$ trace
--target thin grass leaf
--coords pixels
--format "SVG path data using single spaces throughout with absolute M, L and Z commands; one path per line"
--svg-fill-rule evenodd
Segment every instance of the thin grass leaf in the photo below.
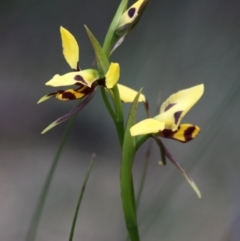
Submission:
M 34 241 L 36 237 L 39 224 L 46 199 L 51 184 L 53 179 L 54 174 L 64 148 L 73 125 L 76 118 L 76 116 L 74 116 L 69 122 L 65 132 L 60 143 L 56 154 L 54 158 L 46 179 L 44 184 L 35 210 L 34 211 L 32 218 L 30 222 L 30 225 L 28 229 L 27 235 L 25 240 L 28 241 Z
M 108 70 L 109 66 L 109 62 L 108 58 L 106 54 L 99 43 L 95 37 L 86 25 L 84 25 L 84 26 L 86 30 L 91 43 L 94 50 L 95 55 L 97 64 L 98 66 L 99 71 L 103 73 L 101 74 L 105 74 Z
M 94 161 L 96 157 L 96 156 L 94 153 L 91 158 L 89 166 L 85 176 L 83 184 L 81 189 L 80 194 L 77 205 L 75 211 L 74 216 L 70 233 L 69 240 L 70 241 L 74 240 L 73 239 L 76 223 L 80 207 L 85 190 L 89 176 L 90 176 L 90 173 L 92 169 L 93 163 L 94 165 Z

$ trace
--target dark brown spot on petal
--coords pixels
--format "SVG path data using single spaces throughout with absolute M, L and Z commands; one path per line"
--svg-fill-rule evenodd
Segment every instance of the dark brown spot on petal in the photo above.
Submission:
M 194 138 L 193 134 L 196 128 L 195 126 L 191 126 L 187 128 L 184 132 L 185 143 L 186 142 L 187 142 L 193 139 Z
M 168 138 L 173 139 L 179 141 L 183 143 L 185 143 L 192 140 L 198 133 L 197 127 L 193 125 L 191 125 L 187 127 L 184 125 L 180 125 L 176 131 L 173 131 L 169 129 L 165 129 L 159 133 L 159 135 L 165 138 Z
M 130 8 L 128 11 L 128 16 L 131 18 L 134 16 L 136 9 L 134 8 Z
M 167 106 L 164 111 L 167 111 L 168 110 L 175 105 L 177 104 L 175 103 L 171 103 L 168 105 Z
M 74 75 L 74 80 L 80 81 L 84 81 L 84 80 L 81 75 L 76 75 L 75 77 Z
M 65 99 L 72 100 L 76 99 L 75 95 L 73 93 L 66 91 L 63 93 L 62 94 L 62 98 Z
M 165 138 L 173 138 L 173 136 L 176 131 L 173 131 L 169 129 L 163 129 L 165 130 L 161 131 L 161 136 Z
M 90 93 L 95 89 L 92 87 L 91 88 L 86 86 L 82 86 L 79 88 L 75 89 L 75 91 L 80 93 L 84 94 L 84 96 Z
M 175 124 L 177 124 L 180 117 L 183 111 L 177 111 L 179 112 L 175 112 L 174 115 Z

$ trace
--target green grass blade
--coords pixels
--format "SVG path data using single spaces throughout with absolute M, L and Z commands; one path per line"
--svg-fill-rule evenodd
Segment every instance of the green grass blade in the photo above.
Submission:
M 76 118 L 76 116 L 75 116 L 70 119 L 66 130 L 63 136 L 52 164 L 47 176 L 38 201 L 36 208 L 33 214 L 27 234 L 25 241 L 34 241 L 36 237 L 37 233 L 37 231 L 41 217 L 41 216 L 49 189 L 50 185 L 51 185 L 54 174 L 61 155 L 66 143 L 68 137 L 72 128 L 74 122 Z
M 92 169 L 93 164 L 96 156 L 94 153 L 91 158 L 89 166 L 85 176 L 83 184 L 81 190 L 80 194 L 76 208 L 73 220 L 71 229 L 70 234 L 69 241 L 72 241 L 73 239 L 76 223 L 79 210 L 82 200 L 85 190 L 90 173 Z

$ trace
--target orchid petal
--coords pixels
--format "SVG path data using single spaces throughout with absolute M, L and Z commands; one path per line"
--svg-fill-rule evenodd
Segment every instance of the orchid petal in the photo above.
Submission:
M 201 97 L 204 91 L 204 85 L 202 84 L 196 86 L 179 91 L 177 93 L 173 94 L 161 105 L 160 112 L 161 113 L 165 112 L 171 109 L 177 105 L 182 103 L 183 102 L 186 106 L 186 110 L 188 111 Z
M 86 86 L 91 87 L 94 82 L 98 79 L 100 78 L 99 72 L 97 70 L 93 69 L 86 69 L 86 70 L 71 72 L 61 76 L 57 74 L 50 80 L 46 83 L 46 85 L 54 87 L 65 86 L 73 85 L 77 83 L 79 83 Z
M 167 129 L 171 129 L 172 131 L 176 131 L 182 119 L 185 115 L 200 98 L 202 95 L 204 91 L 204 85 L 202 84 L 183 90 L 182 90 L 170 96 L 162 105 L 160 109 L 160 114 L 154 117 L 154 119 L 164 122 L 165 122 L 165 128 Z
M 107 72 L 105 76 L 105 84 L 108 89 L 109 89 L 113 88 L 118 81 L 120 76 L 120 67 L 118 63 L 111 63 Z
M 61 26 L 60 28 L 61 38 L 62 40 L 63 54 L 67 62 L 73 70 L 78 70 L 79 54 L 79 47 L 77 42 L 74 36 L 66 29 Z
M 176 131 L 173 131 L 169 129 L 165 129 L 160 133 L 160 137 L 161 136 L 165 138 L 175 139 L 176 140 L 185 143 L 192 140 L 193 139 L 197 136 L 200 131 L 200 128 L 197 126 L 190 124 L 181 124 Z
M 161 122 L 157 120 L 150 118 L 148 118 L 136 124 L 130 128 L 131 135 L 134 136 L 146 134 L 157 133 L 163 130 L 165 125 L 164 126 L 164 122 Z
M 126 86 L 119 84 L 117 84 L 120 96 L 121 101 L 123 101 L 125 103 L 132 103 L 135 97 L 138 93 L 138 92 Z M 139 102 L 146 102 L 146 99 L 144 95 L 142 94 L 140 94 L 138 101 Z

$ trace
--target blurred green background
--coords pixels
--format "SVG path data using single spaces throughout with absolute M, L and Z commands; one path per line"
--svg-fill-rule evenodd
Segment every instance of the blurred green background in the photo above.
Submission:
M 240 237 L 239 225 L 240 221 L 240 167 L 239 156 L 240 86 L 240 19 L 239 12 L 240 2 L 231 0 L 192 1 L 188 0 L 151 0 L 138 25 L 127 37 L 124 43 L 112 56 L 110 60 L 121 63 L 121 83 L 136 89 L 144 88 L 144 92 L 149 101 L 152 115 L 156 113 L 158 100 L 163 101 L 172 93 L 201 83 L 205 83 L 205 92 L 203 97 L 185 118 L 184 122 L 198 124 L 201 128 L 201 133 L 195 140 L 187 144 L 183 144 L 168 140 L 163 141 L 173 154 L 192 176 L 204 196 L 199 200 L 181 175 L 170 163 L 164 168 L 157 164 L 160 158 L 158 149 L 154 146 L 150 162 L 138 216 L 142 240 L 155 241 L 161 240 L 168 241 L 238 241 Z M 0 1 L 0 54 L 1 108 L 0 183 L 0 240 L 9 241 L 24 241 L 30 221 L 44 181 L 66 126 L 62 124 L 45 135 L 39 133 L 54 120 L 73 108 L 77 102 L 62 102 L 52 99 L 40 105 L 35 105 L 39 98 L 53 90 L 43 84 L 57 73 L 62 74 L 68 72 L 69 68 L 62 55 L 59 27 L 63 26 L 73 33 L 79 43 L 81 50 L 80 64 L 82 68 L 87 68 L 93 63 L 94 55 L 83 25 L 87 25 L 98 39 L 102 43 L 110 22 L 120 1 L 100 0 L 78 0 L 48 1 L 47 0 Z M 120 199 L 119 180 L 120 149 L 114 126 L 98 92 L 88 106 L 79 114 L 56 171 L 38 231 L 37 241 L 50 241 L 68 240 L 72 220 L 81 185 L 92 153 L 96 152 L 97 156 L 87 187 L 80 211 L 74 240 L 125 240 L 126 232 Z M 137 156 L 134 168 L 135 184 L 139 186 L 147 145 L 143 145 Z M 143 107 L 139 106 L 139 120 L 144 117 Z M 126 105 L 126 115 L 130 105 Z

